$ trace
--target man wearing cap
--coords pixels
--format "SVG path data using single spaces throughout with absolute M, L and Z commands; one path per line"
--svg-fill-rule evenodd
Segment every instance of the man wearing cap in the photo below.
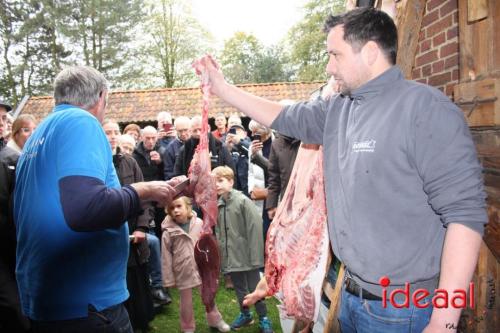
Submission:
M 241 124 L 234 124 L 227 133 L 225 141 L 226 145 L 232 156 L 236 171 L 235 178 L 235 188 L 243 193 L 247 196 L 249 196 L 248 189 L 248 182 L 249 156 L 248 152 L 249 150 L 250 142 L 245 129 Z

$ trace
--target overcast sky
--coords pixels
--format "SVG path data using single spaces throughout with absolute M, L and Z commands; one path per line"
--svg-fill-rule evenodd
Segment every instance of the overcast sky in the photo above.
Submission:
M 262 42 L 268 46 L 276 43 L 286 36 L 287 31 L 296 23 L 302 19 L 303 15 L 303 10 L 301 9 L 308 0 L 192 0 L 193 6 L 193 14 L 200 22 L 204 27 L 210 31 L 220 45 L 237 31 L 241 31 L 255 35 Z

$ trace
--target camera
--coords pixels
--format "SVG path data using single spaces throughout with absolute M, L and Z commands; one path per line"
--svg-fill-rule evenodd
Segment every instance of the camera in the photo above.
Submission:
M 254 140 L 261 141 L 261 135 L 259 134 L 255 134 L 254 136 L 253 134 L 253 140 L 256 141 Z
M 236 127 L 231 127 L 228 132 L 228 134 L 231 134 L 236 135 Z

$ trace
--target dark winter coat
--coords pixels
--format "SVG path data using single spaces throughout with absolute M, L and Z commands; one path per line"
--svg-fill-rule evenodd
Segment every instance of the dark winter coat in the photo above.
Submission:
M 290 177 L 299 147 L 301 143 L 299 140 L 283 135 L 279 135 L 272 141 L 271 151 L 269 157 L 268 180 L 268 195 L 266 201 L 266 208 L 268 209 L 277 207 L 279 202 L 285 191 Z
M 157 164 L 151 161 L 150 152 L 145 149 L 143 142 L 140 142 L 135 149 L 132 156 L 137 162 L 142 172 L 145 181 L 160 180 L 164 180 L 163 171 L 164 167 L 163 162 Z M 161 156 L 163 155 L 165 148 L 161 147 L 159 143 L 157 143 L 153 150 L 157 151 Z
M 130 156 L 122 154 L 118 150 L 116 155 L 113 156 L 113 161 L 121 186 L 143 181 L 143 177 L 141 169 L 135 159 Z M 140 230 L 147 233 L 149 229 L 149 223 L 154 217 L 154 209 L 150 206 L 144 209 L 141 215 L 128 219 L 129 233 L 132 234 L 135 230 Z M 147 239 L 142 242 L 137 244 L 131 243 L 131 249 L 128 264 L 130 266 L 139 264 L 143 264 L 149 259 L 149 249 Z
M 234 170 L 234 163 L 231 155 L 224 145 L 209 132 L 209 151 L 211 154 L 211 167 L 213 169 L 219 166 L 229 166 Z M 181 149 L 176 160 L 174 169 L 175 176 L 184 175 L 188 174 L 189 167 L 200 139 L 193 138 L 189 138 Z
M 20 153 L 13 149 L 7 146 L 2 148 L 0 145 L 0 255 L 3 262 L 8 264 L 14 273 L 15 265 L 15 259 L 16 239 L 15 226 L 13 221 L 12 206 L 13 192 L 15 181 L 15 170 Z

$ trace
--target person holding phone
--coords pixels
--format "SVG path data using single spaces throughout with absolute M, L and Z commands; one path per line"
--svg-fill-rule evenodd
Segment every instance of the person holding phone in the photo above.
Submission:
M 264 184 L 258 184 L 252 180 L 252 187 L 249 186 L 250 197 L 254 200 L 261 209 L 263 222 L 263 236 L 265 241 L 270 221 L 265 204 L 268 194 L 267 186 L 270 184 L 268 183 L 269 175 L 268 171 L 269 167 L 269 159 L 273 137 L 272 130 L 269 128 L 253 120 L 249 122 L 249 127 L 252 133 L 252 140 L 250 148 L 250 162 L 261 169 L 252 167 L 252 171 L 255 170 L 256 174 L 252 173 L 252 177 L 258 176 L 262 173 L 264 177 Z
M 234 163 L 236 172 L 235 175 L 235 182 L 234 187 L 249 197 L 248 188 L 248 178 L 249 156 L 250 139 L 247 137 L 247 133 L 244 127 L 240 125 L 233 125 L 227 133 L 225 142 L 228 149 L 231 153 Z
M 165 150 L 169 144 L 174 140 L 176 136 L 175 129 L 173 125 L 172 117 L 170 113 L 165 111 L 160 111 L 157 116 L 157 125 L 158 141 L 160 145 Z

